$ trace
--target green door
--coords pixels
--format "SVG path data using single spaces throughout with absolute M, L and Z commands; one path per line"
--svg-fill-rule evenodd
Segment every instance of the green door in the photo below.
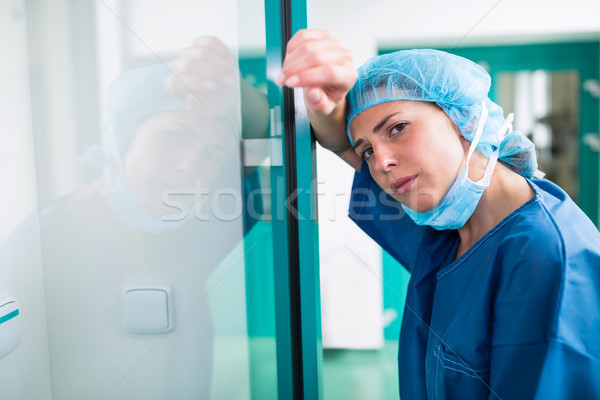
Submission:
M 0 350 L 0 372 L 6 379 L 0 390 L 1 399 L 285 399 L 320 398 L 320 329 L 317 233 L 314 184 L 314 147 L 299 91 L 285 90 L 273 83 L 281 67 L 285 44 L 293 33 L 306 25 L 306 2 L 250 0 L 149 2 L 139 0 L 28 2 L 18 0 L 2 6 L 0 33 L 5 51 L 14 55 L 3 67 L 0 96 L 5 133 L 0 138 L 2 172 L 0 230 L 0 307 L 8 313 L 0 315 L 0 328 L 14 333 L 14 341 Z

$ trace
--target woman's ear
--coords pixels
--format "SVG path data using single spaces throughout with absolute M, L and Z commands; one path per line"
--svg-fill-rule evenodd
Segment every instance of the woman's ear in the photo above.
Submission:
M 468 154 L 469 148 L 470 150 L 471 143 L 469 140 L 465 139 L 462 133 L 457 127 L 458 133 L 458 137 L 461 144 L 463 148 L 465 156 L 465 158 Z

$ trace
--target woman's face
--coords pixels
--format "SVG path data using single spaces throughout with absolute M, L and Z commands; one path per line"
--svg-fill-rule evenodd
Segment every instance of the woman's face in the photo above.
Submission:
M 356 152 L 367 161 L 371 174 L 379 186 L 399 202 L 418 212 L 429 211 L 440 202 L 464 166 L 470 142 L 463 138 L 458 128 L 448 116 L 434 103 L 415 101 L 393 101 L 376 105 L 362 112 L 351 121 L 350 130 Z
M 196 113 L 185 111 L 166 111 L 151 115 L 143 120 L 132 137 L 125 154 L 124 161 L 125 175 L 145 210 L 160 215 L 174 210 L 165 206 L 163 196 L 167 193 L 190 206 L 199 200 L 193 192 L 200 187 L 206 192 L 213 184 L 229 154 L 233 141 L 233 134 L 222 124 L 214 118 L 203 117 Z

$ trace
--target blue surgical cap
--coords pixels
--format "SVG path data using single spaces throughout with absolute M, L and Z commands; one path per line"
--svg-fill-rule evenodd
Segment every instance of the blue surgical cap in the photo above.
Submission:
M 155 112 L 175 110 L 185 110 L 186 106 L 180 99 L 168 91 L 166 81 L 170 73 L 168 66 L 163 64 L 157 64 L 128 71 L 119 76 L 109 87 L 106 101 L 106 113 L 103 123 L 103 145 L 94 145 L 85 151 L 79 158 L 79 162 L 83 181 L 87 183 L 97 178 L 99 174 L 104 173 L 120 163 L 121 158 L 134 132 L 145 117 Z
M 171 72 L 167 64 L 158 64 L 135 69 L 124 73 L 112 83 L 109 88 L 106 105 L 106 117 L 103 127 L 106 133 L 112 135 L 120 152 L 125 149 L 133 133 L 141 121 L 150 114 L 163 111 L 183 110 L 187 108 L 183 102 L 168 90 L 166 84 L 167 78 Z
M 510 132 L 502 139 L 500 129 L 504 123 L 503 109 L 488 98 L 491 80 L 489 74 L 479 65 L 469 60 L 446 52 L 430 49 L 416 49 L 399 51 L 371 58 L 358 69 L 358 79 L 347 96 L 347 135 L 353 145 L 349 128 L 353 119 L 364 110 L 381 103 L 400 100 L 423 101 L 436 103 L 456 124 L 466 139 L 472 141 L 481 115 L 482 103 L 486 104 L 488 116 L 477 148 L 488 158 L 499 147 L 499 160 L 516 172 L 528 178 L 532 177 L 537 168 L 534 144 L 517 131 Z

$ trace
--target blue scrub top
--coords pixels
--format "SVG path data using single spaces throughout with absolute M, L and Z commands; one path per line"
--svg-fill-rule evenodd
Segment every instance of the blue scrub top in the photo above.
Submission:
M 600 398 L 600 232 L 562 189 L 547 180 L 529 181 L 536 195 L 503 220 L 458 259 L 454 260 L 459 240 L 457 231 L 437 231 L 429 227 L 416 225 L 403 211 L 399 204 L 384 192 L 371 177 L 367 165 L 363 164 L 361 171 L 355 175 L 349 215 L 358 225 L 411 273 L 401 330 L 399 353 L 399 384 L 401 399 L 585 399 Z

